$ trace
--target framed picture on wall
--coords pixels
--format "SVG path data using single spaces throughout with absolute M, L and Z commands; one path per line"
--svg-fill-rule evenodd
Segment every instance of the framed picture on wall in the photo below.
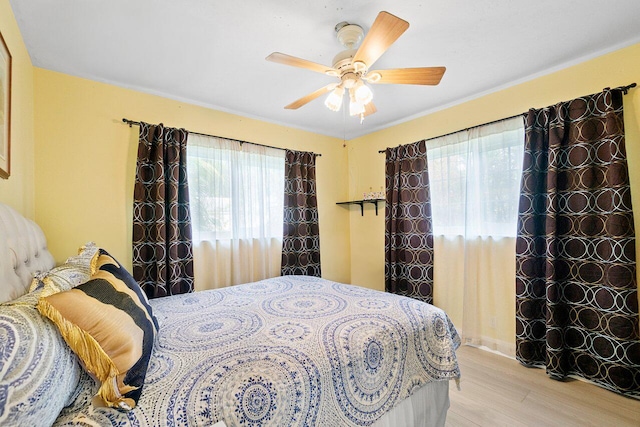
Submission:
M 10 126 L 11 122 L 10 118 L 11 100 L 11 71 L 12 66 L 10 53 L 3 37 L 0 32 L 0 178 L 7 179 L 10 175 Z

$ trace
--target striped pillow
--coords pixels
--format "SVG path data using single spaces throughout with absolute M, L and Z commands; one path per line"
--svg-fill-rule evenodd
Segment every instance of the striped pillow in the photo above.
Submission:
M 158 325 L 146 298 L 136 281 L 120 264 L 104 250 L 99 249 L 91 262 L 91 278 L 86 282 L 70 290 L 39 298 L 38 309 L 41 314 L 49 318 L 58 328 L 66 342 L 81 360 L 86 369 L 102 383 L 97 395 L 104 405 L 124 410 L 129 410 L 135 407 L 140 397 Z

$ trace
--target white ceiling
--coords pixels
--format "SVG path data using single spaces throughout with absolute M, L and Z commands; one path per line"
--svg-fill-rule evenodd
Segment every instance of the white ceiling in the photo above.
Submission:
M 635 43 L 640 42 L 640 0 L 432 0 L 412 1 L 354 0 L 303 1 L 297 0 L 9 0 L 33 63 L 40 67 L 212 108 L 336 137 L 350 139 L 429 113 Z M 409 21 L 410 27 L 375 64 L 376 69 L 434 66 L 446 66 L 447 70 L 439 86 L 377 85 L 372 88 L 378 112 L 361 121 L 342 112 L 330 112 L 319 98 L 297 110 L 284 110 L 285 105 L 333 81 L 330 76 L 266 61 L 265 56 L 277 51 L 327 65 L 342 48 L 335 37 L 334 25 L 343 21 L 360 25 L 366 32 L 381 9 Z M 140 121 L 145 117 L 129 117 Z

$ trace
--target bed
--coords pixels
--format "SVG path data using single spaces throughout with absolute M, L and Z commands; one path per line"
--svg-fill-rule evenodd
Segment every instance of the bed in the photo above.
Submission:
M 94 397 L 100 385 L 83 367 L 51 321 L 35 309 L 43 291 L 38 285 L 54 274 L 71 288 L 90 278 L 95 248 L 88 244 L 61 266 L 54 267 L 43 233 L 37 225 L 6 206 L 0 204 L 0 269 L 2 274 L 0 316 L 0 425 L 113 426 L 373 426 L 443 426 L 449 404 L 449 382 L 461 378 L 455 354 L 461 339 L 444 311 L 413 299 L 313 277 L 287 276 L 226 288 L 156 299 L 148 302 L 158 324 L 137 406 L 129 411 L 97 406 Z

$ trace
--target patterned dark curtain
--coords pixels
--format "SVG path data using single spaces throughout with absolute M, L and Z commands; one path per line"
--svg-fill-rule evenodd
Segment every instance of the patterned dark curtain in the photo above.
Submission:
M 316 154 L 309 152 L 302 152 L 286 150 L 285 158 L 284 226 L 281 275 L 300 275 L 321 276 L 319 227 L 316 191 L 316 173 L 315 168 Z
M 433 281 L 434 241 L 433 236 L 426 145 L 426 141 L 386 149 L 386 166 L 385 247 L 385 291 L 415 298 L 429 303 L 433 302 Z
M 193 291 L 193 259 L 186 162 L 187 131 L 183 129 L 166 128 L 162 124 L 156 125 L 140 123 L 140 129 L 133 212 L 133 275 L 149 298 L 153 298 L 191 292 Z
M 613 391 L 635 397 L 640 396 L 640 349 L 635 254 L 635 235 L 624 136 L 622 91 L 606 89 L 601 93 L 580 98 L 539 110 L 530 110 L 526 116 L 524 165 L 519 210 L 516 263 L 516 354 L 519 361 L 526 366 L 544 366 L 552 378 L 561 379 L 571 374 L 585 378 Z

